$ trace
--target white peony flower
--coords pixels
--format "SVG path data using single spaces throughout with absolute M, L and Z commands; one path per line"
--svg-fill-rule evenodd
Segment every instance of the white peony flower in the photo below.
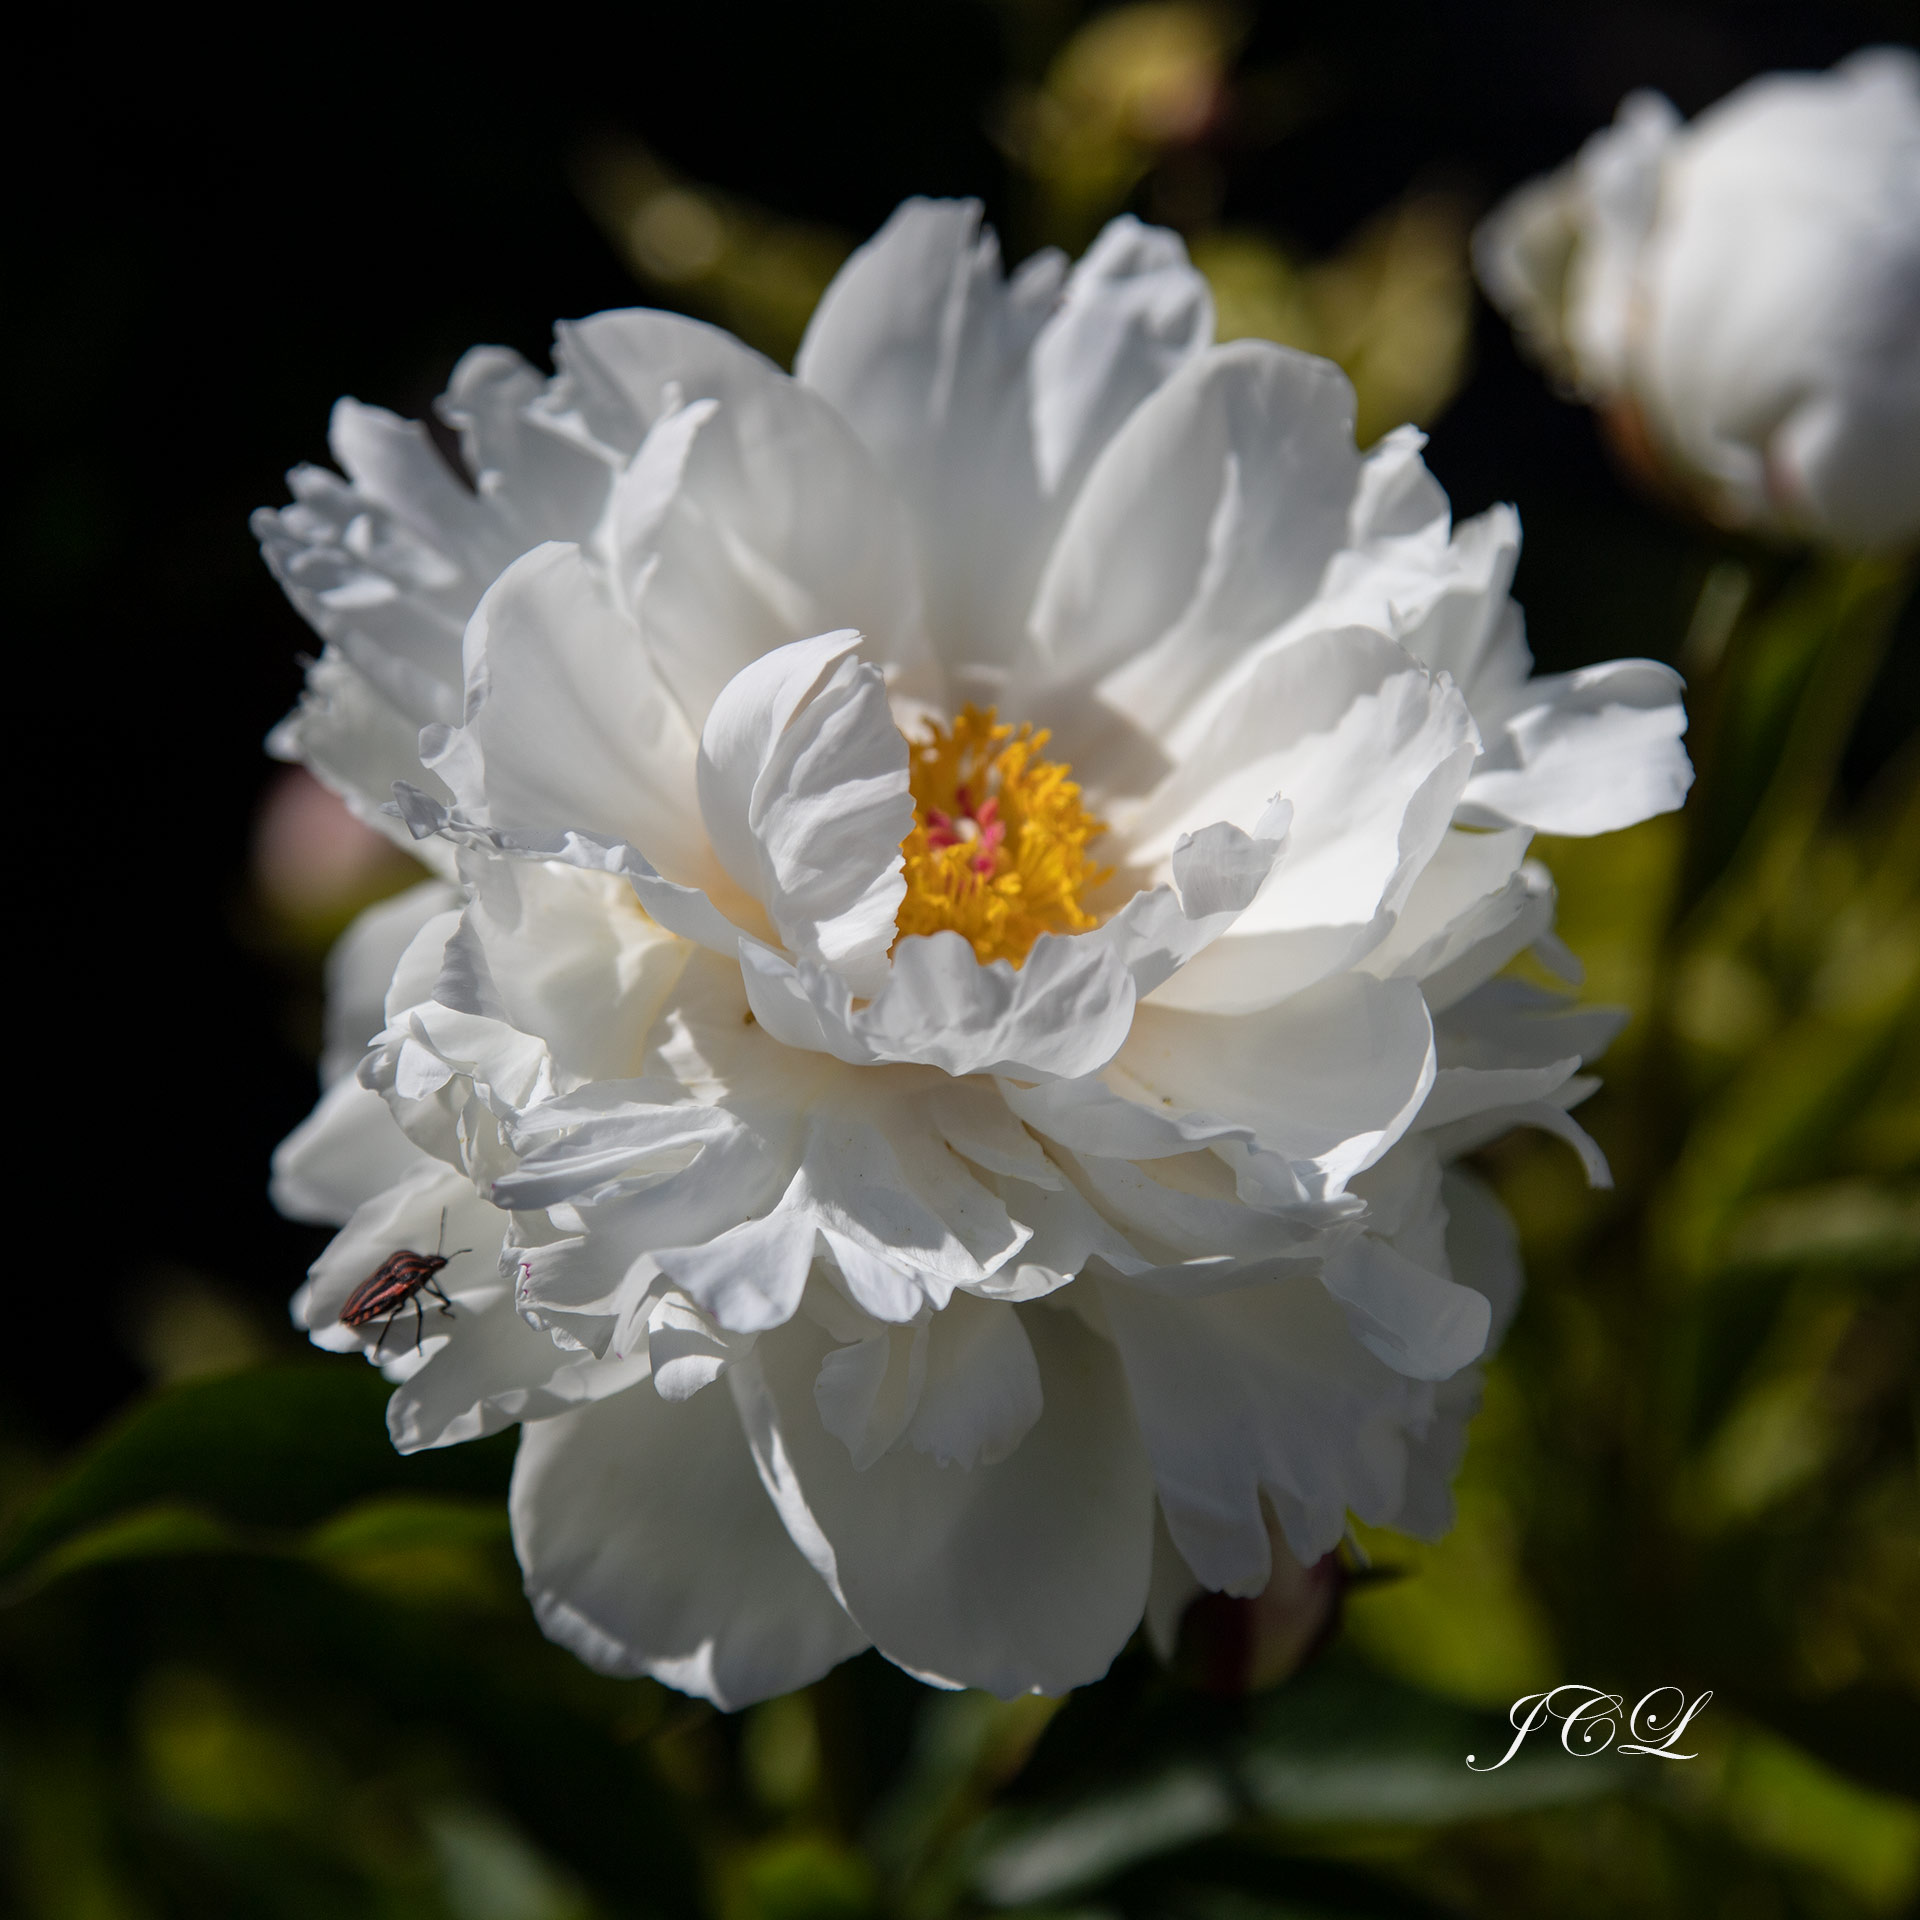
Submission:
M 1635 92 L 1568 166 L 1517 191 L 1478 230 L 1474 257 L 1483 286 L 1549 366 L 1609 412 L 1625 442 L 1673 471 L 1716 518 L 1864 546 L 1903 542 L 1920 532 L 1920 60 L 1907 50 L 1879 49 L 1854 56 L 1825 75 L 1768 75 L 1741 88 L 1687 126 L 1661 95 Z
M 278 742 L 395 832 L 398 814 L 442 875 L 365 916 L 334 957 L 326 1094 L 275 1162 L 282 1208 L 342 1228 L 295 1303 L 321 1345 L 370 1350 L 397 1383 L 390 1426 L 402 1449 L 444 1445 L 525 1421 L 512 1498 L 515 1540 L 542 1625 L 590 1662 L 739 1705 L 803 1684 L 865 1645 L 937 1684 L 1055 1692 L 1098 1677 L 1145 1616 L 1163 1643 L 1199 1586 L 1255 1594 L 1269 1579 L 1268 1510 L 1303 1564 L 1334 1547 L 1350 1515 L 1438 1533 L 1484 1352 L 1519 1289 L 1511 1227 L 1455 1156 L 1521 1122 L 1553 1128 L 1598 1162 L 1569 1112 L 1614 1021 L 1493 975 L 1526 946 L 1558 963 L 1547 876 L 1525 859 L 1531 829 L 1597 833 L 1679 804 L 1689 779 L 1676 677 L 1647 661 L 1534 680 L 1509 586 L 1519 529 L 1504 507 L 1456 529 L 1407 429 L 1359 457 L 1350 385 L 1332 365 L 1256 341 L 1212 348 L 1208 294 L 1173 236 L 1118 220 L 1073 271 L 1046 253 L 1006 280 L 975 206 L 909 202 L 825 295 L 792 379 L 713 328 L 660 312 L 609 313 L 560 329 L 553 380 L 495 348 L 463 359 L 445 402 L 472 480 L 448 471 L 421 428 L 343 401 L 332 431 L 344 478 L 298 470 L 294 506 L 258 519 L 269 561 L 328 644 Z M 432 1250 L 444 1218 L 450 1308 L 343 1327 L 343 1303 L 395 1250 Z

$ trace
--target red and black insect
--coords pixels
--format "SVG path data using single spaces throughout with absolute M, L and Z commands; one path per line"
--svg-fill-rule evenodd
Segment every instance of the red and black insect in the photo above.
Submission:
M 426 1256 L 406 1249 L 392 1253 L 372 1275 L 353 1290 L 340 1312 L 341 1323 L 350 1328 L 362 1327 L 385 1314 L 386 1323 L 374 1350 L 378 1354 L 396 1316 L 411 1301 L 416 1312 L 416 1351 L 420 1351 L 423 1317 L 420 1293 L 430 1293 L 439 1303 L 439 1313 L 454 1318 L 452 1307 L 435 1276 L 453 1259 L 473 1250 L 466 1248 L 445 1256 L 438 1250 L 444 1242 L 446 1214 L 443 1208 L 435 1253 Z

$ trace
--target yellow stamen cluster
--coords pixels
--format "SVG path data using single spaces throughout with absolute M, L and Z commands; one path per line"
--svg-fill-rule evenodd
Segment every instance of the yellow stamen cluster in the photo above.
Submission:
M 967 705 L 949 728 L 930 720 L 924 738 L 909 743 L 915 826 L 902 844 L 907 891 L 896 922 L 902 936 L 953 930 L 968 940 L 982 964 L 1004 958 L 1020 966 L 1041 934 L 1084 932 L 1098 923 L 1082 904 L 1085 895 L 1111 874 L 1088 858 L 1087 845 L 1105 831 L 1105 823 L 1086 812 L 1066 764 L 1038 758 L 1049 732 L 997 723 L 995 711 Z

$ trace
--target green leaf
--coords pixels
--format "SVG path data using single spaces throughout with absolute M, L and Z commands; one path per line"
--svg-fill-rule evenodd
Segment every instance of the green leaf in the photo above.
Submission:
M 1029 1905 L 1080 1893 L 1147 1860 L 1262 1820 L 1293 1826 L 1436 1826 L 1604 1796 L 1626 1784 L 1626 1764 L 1606 1755 L 1576 1759 L 1561 1749 L 1549 1728 L 1533 1735 L 1506 1766 L 1492 1767 L 1514 1738 L 1505 1718 L 1448 1703 L 1372 1671 L 1349 1657 L 1334 1656 L 1257 1702 L 1246 1734 L 1213 1750 L 1180 1751 L 1129 1779 L 1094 1788 L 1065 1803 L 991 1819 L 980 1832 L 974 1884 L 994 1906 Z M 1467 1766 L 1468 1755 L 1477 1755 L 1484 1772 Z
M 244 1830 L 185 1806 L 168 1830 L 194 1856 L 202 1882 L 160 1913 L 281 1912 L 235 1901 L 239 1888 L 299 1889 L 319 1872 L 309 1844 L 347 1873 L 405 1877 L 423 1870 L 421 1823 L 451 1799 L 510 1812 L 512 1827 L 590 1887 L 611 1916 L 682 1916 L 700 1911 L 690 1842 L 697 1823 L 655 1772 L 644 1730 L 654 1724 L 654 1691 L 647 1683 L 606 1680 L 542 1637 L 523 1605 L 514 1614 L 397 1601 L 298 1552 L 241 1552 L 110 1561 L 29 1598 L 0 1620 L 0 1683 L 9 1773 L 27 1735 L 60 1738 L 68 1728 L 122 1729 L 100 1787 L 125 1847 L 145 1849 L 156 1764 L 178 1785 L 237 1783 L 257 1732 L 305 1753 L 314 1786 L 292 1824 Z M 438 1915 L 440 1908 L 382 1904 L 333 1887 L 302 1912 Z M 267 1850 L 250 1866 L 231 1851 L 248 1838 Z M 245 1735 L 208 1745 L 223 1720 Z M 339 1533 L 381 1530 L 356 1516 Z M 194 1712 L 195 1697 L 227 1703 L 217 1711 Z M 157 1755 L 156 1734 L 174 1742 Z
M 408 1604 L 436 1607 L 458 1606 L 518 1610 L 522 1604 L 520 1579 L 511 1548 L 507 1513 L 501 1502 L 428 1498 L 410 1494 L 382 1496 L 357 1504 L 317 1527 L 304 1544 L 305 1556 L 337 1575 L 384 1596 Z
M 0 1578 L 20 1575 L 62 1543 L 117 1515 L 158 1505 L 189 1508 L 234 1525 L 292 1530 L 308 1527 L 357 1499 L 383 1494 L 503 1497 L 514 1443 L 511 1436 L 404 1457 L 393 1450 L 385 1425 L 386 1384 L 364 1366 L 292 1364 L 167 1387 L 138 1403 L 96 1439 L 23 1517 L 0 1553 Z
M 1899 977 L 1864 1006 L 1811 1010 L 1789 1024 L 1750 1060 L 1695 1118 L 1655 1222 L 1664 1263 L 1691 1281 L 1709 1279 L 1729 1251 L 1728 1239 L 1747 1199 L 1794 1172 L 1821 1172 L 1824 1149 L 1879 1079 L 1900 1032 L 1912 1015 L 1909 978 Z
M 744 1920 L 859 1920 L 875 1911 L 877 1892 L 872 1871 L 865 1859 L 822 1833 L 801 1833 L 774 1837 L 731 1862 L 736 1894 L 731 1904 Z
M 1141 1861 L 1226 1831 L 1238 1821 L 1244 1807 L 1231 1762 L 1192 1758 L 1166 1767 L 1143 1779 L 1088 1795 L 1076 1805 L 1021 1818 L 987 1847 L 975 1871 L 975 1884 L 990 1903 L 1002 1906 L 1026 1905 L 1085 1890 Z
M 37 1583 L 83 1568 L 111 1561 L 193 1553 L 216 1553 L 228 1550 L 233 1544 L 233 1533 L 217 1519 L 197 1509 L 176 1504 L 160 1503 L 113 1516 L 99 1525 L 68 1536 L 40 1558 L 27 1577 Z
M 1873 1911 L 1907 1912 L 1920 1884 L 1920 1807 L 1909 1800 L 1863 1788 L 1786 1741 L 1757 1727 L 1739 1729 L 1719 1782 L 1720 1808 L 1730 1826 L 1758 1851 L 1804 1864 L 1846 1889 Z
M 1920 1704 L 1894 1687 L 1862 1682 L 1823 1698 L 1809 1699 L 1790 1694 L 1750 1694 L 1737 1697 L 1740 1710 L 1835 1770 L 1869 1786 L 1920 1804 Z
M 1865 1180 L 1844 1179 L 1772 1195 L 1745 1208 L 1730 1225 L 1727 1253 L 1731 1265 L 1761 1270 L 1806 1265 L 1831 1266 L 1855 1270 L 1898 1271 L 1920 1264 L 1920 1193 L 1903 1192 Z
M 1684 901 L 1691 906 L 1736 870 L 1752 881 L 1776 879 L 1782 862 L 1792 863 L 1817 818 L 1909 583 L 1903 562 L 1888 559 L 1823 557 L 1810 562 L 1734 631 L 1718 680 L 1696 694 L 1698 783 L 1690 800 Z
M 1267 1840 L 1211 1842 L 1165 1859 L 1126 1877 L 1102 1892 L 1099 1908 L 1147 1920 L 1457 1920 L 1458 1907 L 1438 1905 L 1413 1889 L 1363 1865 L 1308 1855 Z

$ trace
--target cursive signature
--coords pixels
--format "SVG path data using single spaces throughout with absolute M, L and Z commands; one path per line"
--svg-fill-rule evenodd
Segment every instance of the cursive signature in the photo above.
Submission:
M 1516 1736 L 1500 1760 L 1483 1765 L 1470 1753 L 1465 1762 L 1474 1771 L 1493 1771 L 1508 1764 L 1531 1734 L 1553 1721 L 1562 1722 L 1559 1738 L 1566 1751 L 1576 1757 L 1593 1757 L 1612 1748 L 1620 1754 L 1678 1760 L 1697 1758 L 1693 1753 L 1675 1751 L 1688 1725 L 1713 1697 L 1710 1689 L 1689 1704 L 1681 1687 L 1665 1686 L 1650 1690 L 1626 1716 L 1627 1737 L 1616 1745 L 1625 1696 L 1573 1682 L 1523 1697 L 1514 1703 L 1508 1715 Z

